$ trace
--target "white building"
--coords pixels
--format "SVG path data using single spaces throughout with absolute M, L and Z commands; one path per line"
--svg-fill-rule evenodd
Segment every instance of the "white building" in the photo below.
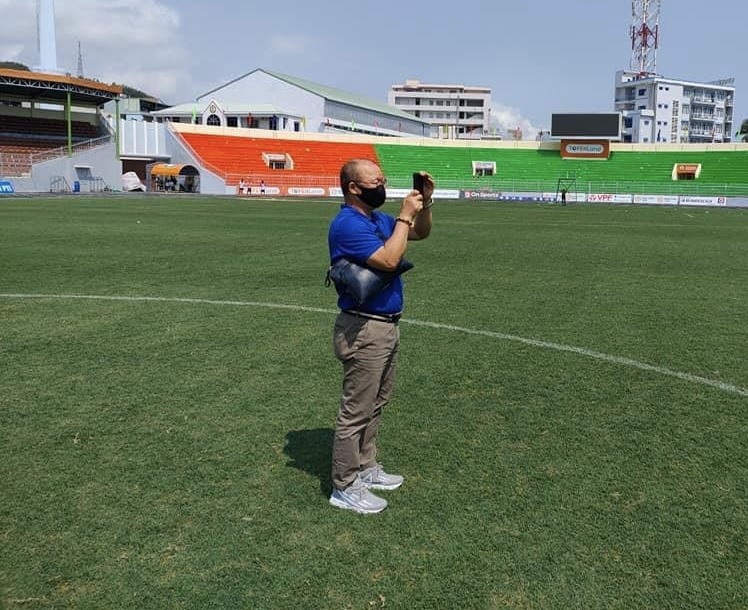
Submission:
M 735 90 L 732 79 L 706 83 L 670 79 L 655 75 L 640 76 L 635 71 L 621 71 L 616 72 L 614 110 L 622 112 L 623 118 L 622 141 L 637 143 L 693 143 L 730 142 L 733 128 L 733 107 Z
M 392 86 L 388 96 L 389 104 L 430 124 L 432 137 L 456 139 L 477 139 L 490 135 L 490 127 L 491 89 L 484 87 L 452 85 L 424 84 L 417 80 L 406 80 L 404 84 Z
M 197 97 L 195 101 L 156 111 L 151 114 L 161 120 L 228 127 L 269 129 L 279 131 L 330 133 L 350 133 L 396 137 L 428 137 L 429 124 L 389 105 L 331 87 L 288 75 L 262 69 L 255 69 Z

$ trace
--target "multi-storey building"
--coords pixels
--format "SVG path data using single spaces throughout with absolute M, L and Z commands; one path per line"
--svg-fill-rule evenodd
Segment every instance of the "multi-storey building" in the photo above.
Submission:
M 670 79 L 651 74 L 641 75 L 636 72 L 620 70 L 616 73 L 614 110 L 621 112 L 623 118 L 622 141 L 637 143 L 693 143 L 730 142 L 733 126 L 733 110 L 735 90 L 732 79 L 705 83 Z
M 432 137 L 456 139 L 478 139 L 490 134 L 490 125 L 491 89 L 484 87 L 457 85 L 424 84 L 417 80 L 406 80 L 404 84 L 393 85 L 388 95 L 389 104 L 430 124 Z

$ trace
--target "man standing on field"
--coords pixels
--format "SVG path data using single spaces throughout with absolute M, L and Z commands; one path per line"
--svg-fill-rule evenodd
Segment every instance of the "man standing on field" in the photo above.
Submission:
M 401 277 L 397 276 L 392 283 L 360 305 L 338 287 L 340 312 L 334 326 L 334 347 L 336 356 L 343 365 L 343 392 L 336 423 L 332 460 L 332 492 L 329 502 L 337 507 L 361 513 L 377 513 L 387 508 L 387 501 L 373 494 L 370 489 L 393 490 L 403 483 L 403 476 L 387 473 L 377 461 L 376 440 L 382 410 L 389 401 L 394 384 L 396 363 L 399 349 L 399 321 L 403 307 L 403 286 Z M 330 224 L 328 238 L 331 264 L 342 258 L 372 269 L 393 272 L 398 268 L 409 241 L 428 238 L 432 226 L 431 199 L 435 185 L 430 175 L 422 173 L 424 183 L 423 194 L 414 189 L 404 198 L 397 218 L 379 211 L 386 198 L 386 180 L 377 164 L 366 159 L 353 159 L 344 164 L 339 174 L 344 201 L 339 212 Z

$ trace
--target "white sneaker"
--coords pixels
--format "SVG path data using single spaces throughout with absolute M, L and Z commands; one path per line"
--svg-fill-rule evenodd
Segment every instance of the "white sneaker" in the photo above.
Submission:
M 376 464 L 374 467 L 364 470 L 359 473 L 359 478 L 365 487 L 372 489 L 387 490 L 393 490 L 398 488 L 404 483 L 404 477 L 396 474 L 389 474 L 385 472 L 380 464 Z
M 377 496 L 370 492 L 358 477 L 351 485 L 344 490 L 334 489 L 329 499 L 331 505 L 344 509 L 352 510 L 359 513 L 368 514 L 378 513 L 384 510 L 388 504 L 386 500 Z

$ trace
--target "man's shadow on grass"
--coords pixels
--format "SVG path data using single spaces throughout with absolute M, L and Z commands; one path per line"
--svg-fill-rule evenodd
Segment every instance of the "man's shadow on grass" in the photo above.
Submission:
M 318 478 L 320 482 L 320 492 L 327 497 L 333 491 L 330 478 L 332 449 L 334 434 L 334 430 L 330 428 L 313 429 L 290 431 L 286 436 L 286 444 L 283 452 L 290 457 L 287 465 L 298 469 Z

